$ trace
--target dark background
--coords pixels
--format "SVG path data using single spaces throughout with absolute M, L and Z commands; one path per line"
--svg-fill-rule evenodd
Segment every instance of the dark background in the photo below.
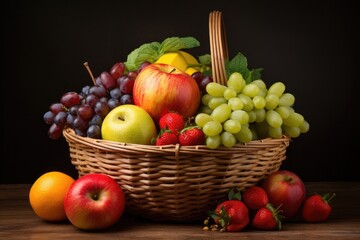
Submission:
M 82 63 L 88 61 L 94 75 L 109 69 L 116 61 L 125 61 L 128 54 L 143 43 L 162 40 L 172 36 L 192 36 L 200 40 L 201 46 L 188 51 L 196 56 L 209 53 L 208 16 L 213 9 L 223 12 L 228 41 L 230 57 L 241 51 L 248 58 L 250 68 L 263 67 L 262 78 L 268 84 L 278 81 L 284 82 L 288 91 L 296 96 L 295 109 L 310 122 L 310 131 L 293 140 L 287 151 L 287 158 L 280 168 L 294 171 L 305 181 L 360 181 L 355 156 L 355 139 L 358 135 L 359 121 L 357 117 L 359 89 L 359 27 L 357 23 L 355 1 L 202 1 L 194 1 L 130 1 L 125 5 L 125 1 L 20 1 L 5 1 L 2 10 L 3 53 L 2 78 L 2 142 L 0 183 L 32 183 L 39 176 L 48 171 L 62 171 L 74 176 L 77 174 L 69 159 L 68 147 L 64 139 L 50 140 L 47 136 L 48 127 L 41 119 L 51 103 L 59 101 L 61 95 L 68 91 L 78 91 L 92 81 Z

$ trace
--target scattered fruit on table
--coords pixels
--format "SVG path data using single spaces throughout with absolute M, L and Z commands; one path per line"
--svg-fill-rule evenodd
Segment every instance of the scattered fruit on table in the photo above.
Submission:
M 156 63 L 157 64 L 152 64 L 144 68 L 137 77 L 134 85 L 133 92 L 134 104 L 146 110 L 151 115 L 155 122 L 158 122 L 162 115 L 172 111 L 177 112 L 186 118 L 194 116 L 198 110 L 200 103 L 201 94 L 198 86 L 195 80 L 189 75 L 168 64 L 164 64 Z
M 36 180 L 32 185 L 29 192 L 29 201 L 32 208 L 36 215 L 40 218 L 46 221 L 54 222 L 58 222 L 67 220 L 66 214 L 64 208 L 64 199 L 68 190 L 70 186 L 75 180 L 70 176 L 64 173 L 56 171 L 51 171 L 43 174 L 38 178 Z
M 266 206 L 269 202 L 269 200 L 266 191 L 262 187 L 255 185 L 248 188 L 244 191 L 242 193 L 242 199 L 246 205 L 250 210 L 252 210 L 256 211 Z
M 273 204 L 276 209 L 280 206 L 284 220 L 289 220 L 295 217 L 295 216 L 299 211 L 306 197 L 306 190 L 305 186 L 303 182 L 299 176 L 293 172 L 288 170 L 280 170 L 271 174 L 263 181 L 262 186 L 268 194 L 269 202 Z
M 276 230 L 274 229 L 281 230 L 282 225 L 281 220 L 283 217 L 280 213 L 279 207 L 275 209 L 273 205 L 269 203 L 265 206 L 260 208 L 256 213 L 252 220 L 251 224 L 254 228 L 262 230 Z
M 138 106 L 131 104 L 124 104 L 113 109 L 106 115 L 102 123 L 101 127 L 101 131 L 102 139 L 107 140 L 118 142 L 150 145 L 153 138 L 156 137 L 157 133 L 156 125 L 150 115 L 142 108 Z
M 330 201 L 335 197 L 335 193 L 330 194 L 330 193 L 323 194 L 323 195 L 316 193 L 306 198 L 302 209 L 302 215 L 303 219 L 307 222 L 313 223 L 318 222 L 323 222 L 327 220 L 332 211 L 332 206 L 331 208 Z
M 125 208 L 125 196 L 123 190 L 114 179 L 107 175 L 96 173 L 89 173 L 75 180 L 70 187 L 65 197 L 63 207 L 70 222 L 76 227 L 83 230 L 96 230 L 108 228 L 114 225 L 121 217 Z
M 235 202 L 229 202 L 229 200 L 233 201 L 237 201 L 239 208 L 246 208 L 248 212 L 248 217 L 243 214 L 237 216 L 243 216 L 242 220 L 246 222 L 249 217 L 249 224 L 245 226 L 260 230 L 282 230 L 284 224 L 296 219 L 305 223 L 310 223 L 323 222 L 327 220 L 332 211 L 332 207 L 329 203 L 334 197 L 336 193 L 328 193 L 321 195 L 317 193 L 305 197 L 306 190 L 299 176 L 293 172 L 288 170 L 278 170 L 264 178 L 261 182 L 243 189 L 234 188 L 230 188 L 226 198 L 220 200 L 215 210 L 210 210 L 209 215 L 205 220 L 203 230 L 221 231 L 222 232 L 231 231 L 226 229 L 227 224 L 231 221 L 236 211 L 230 210 L 226 211 L 226 207 L 221 206 L 222 203 L 235 207 Z M 233 231 L 243 231 L 247 227 L 240 227 L 236 227 L 232 228 Z M 241 222 L 239 217 L 235 223 Z M 241 206 L 238 202 L 242 202 Z
M 241 199 L 234 195 L 234 198 L 230 197 L 226 200 L 219 203 L 214 211 L 210 211 L 209 214 L 210 218 L 214 220 L 215 225 L 210 225 L 211 230 L 218 230 L 222 232 L 235 232 L 240 231 L 246 227 L 250 222 L 250 218 L 248 208 Z M 206 220 L 209 221 L 209 219 Z M 208 222 L 205 223 L 208 224 Z M 207 228 L 208 231 L 208 227 Z

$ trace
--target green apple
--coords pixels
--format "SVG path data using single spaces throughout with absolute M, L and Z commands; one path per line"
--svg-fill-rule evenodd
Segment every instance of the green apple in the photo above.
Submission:
M 111 110 L 106 116 L 103 121 L 101 128 L 102 139 L 107 140 L 126 143 L 144 144 L 147 145 L 151 144 L 151 139 L 157 136 L 157 131 L 156 126 L 153 120 L 149 114 L 142 108 L 138 106 L 131 104 L 125 104 L 117 107 Z

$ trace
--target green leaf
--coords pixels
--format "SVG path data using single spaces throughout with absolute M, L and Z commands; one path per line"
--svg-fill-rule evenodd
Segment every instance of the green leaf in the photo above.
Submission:
M 227 78 L 228 79 L 232 73 L 237 72 L 241 73 L 247 84 L 254 80 L 259 79 L 261 78 L 261 74 L 262 68 L 258 68 L 250 70 L 248 68 L 248 63 L 247 58 L 241 53 L 239 51 L 231 61 L 227 60 L 225 60 L 225 66 Z
M 125 63 L 126 67 L 128 71 L 137 70 L 141 63 L 145 61 L 148 61 L 152 63 L 156 61 L 158 58 L 158 50 L 160 46 L 160 42 L 154 42 L 150 43 L 147 43 L 143 44 L 138 48 L 134 50 L 128 55 L 127 60 Z
M 198 40 L 193 37 L 171 37 L 166 39 L 161 43 L 158 54 L 160 56 L 167 52 L 172 52 L 177 51 L 183 49 L 187 49 L 196 47 L 200 46 L 200 44 Z
M 181 49 L 184 49 L 196 47 L 200 45 L 199 41 L 192 37 L 169 37 L 171 38 L 166 38 L 163 42 L 159 43 L 160 42 L 154 42 L 142 44 L 140 47 L 134 50 L 129 54 L 125 63 L 126 67 L 128 71 L 137 70 L 142 62 L 147 61 L 153 63 L 162 55 L 167 52 L 177 51 Z
M 209 54 L 206 54 L 202 55 L 198 57 L 199 61 L 199 63 L 203 64 L 204 65 L 211 65 L 211 55 Z
M 231 200 L 237 200 L 241 201 L 241 193 L 239 189 L 237 188 L 231 188 L 230 190 L 229 188 L 228 195 L 228 199 Z

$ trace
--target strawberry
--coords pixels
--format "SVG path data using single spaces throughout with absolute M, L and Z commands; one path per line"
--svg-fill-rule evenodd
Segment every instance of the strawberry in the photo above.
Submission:
M 255 228 L 262 230 L 272 230 L 276 229 L 281 230 L 281 220 L 283 216 L 279 214 L 279 206 L 276 210 L 270 202 L 266 206 L 259 209 L 252 220 L 252 226 Z
M 226 200 L 217 205 L 215 210 L 209 212 L 209 216 L 213 219 L 218 227 L 220 224 L 221 228 L 220 231 L 235 232 L 239 231 L 246 227 L 249 224 L 250 220 L 248 209 L 242 201 L 234 199 L 235 200 Z
M 178 134 L 185 126 L 185 120 L 183 116 L 178 113 L 174 112 L 169 112 L 165 114 L 159 119 L 159 128 L 162 129 L 169 129 L 175 133 Z
M 245 204 L 249 209 L 254 210 L 258 210 L 261 208 L 265 207 L 269 202 L 269 200 L 266 192 L 262 187 L 254 185 L 246 189 L 242 194 L 242 199 Z
M 152 143 L 156 143 L 154 144 L 158 146 L 166 145 L 175 144 L 179 143 L 178 139 L 177 134 L 168 129 L 161 129 L 157 137 L 153 139 L 152 138 Z
M 201 128 L 197 126 L 190 126 L 181 130 L 178 137 L 179 138 L 179 142 L 181 146 L 200 145 L 204 144 L 205 142 L 205 135 Z
M 329 193 L 322 195 L 315 193 L 307 198 L 304 202 L 302 210 L 302 215 L 303 219 L 307 222 L 322 222 L 326 220 L 329 216 L 332 211 L 332 206 L 328 203 L 332 200 L 335 195 L 335 193 L 331 194 Z

